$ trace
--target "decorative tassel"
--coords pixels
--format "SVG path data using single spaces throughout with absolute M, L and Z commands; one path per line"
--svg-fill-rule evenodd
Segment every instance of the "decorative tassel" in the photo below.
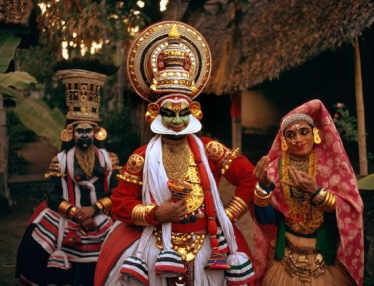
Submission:
M 162 250 L 159 254 L 156 261 L 154 269 L 156 273 L 156 275 L 163 277 L 175 277 L 179 276 L 185 272 L 185 267 L 182 259 L 178 253 L 176 251 L 172 250 Z
M 229 255 L 227 262 L 231 267 L 226 270 L 226 277 L 228 285 L 241 285 L 250 283 L 254 278 L 255 280 L 255 275 L 252 263 L 248 256 L 244 253 L 238 251 L 237 253 Z
M 50 256 L 47 265 L 47 267 L 54 267 L 59 268 L 65 270 L 69 270 L 72 266 L 68 259 L 67 254 L 63 251 L 59 250 L 55 250 Z
M 226 261 L 222 254 L 218 253 L 216 254 L 212 254 L 206 266 L 205 267 L 206 270 L 227 270 L 231 267 L 230 266 Z
M 143 260 L 135 256 L 130 256 L 124 260 L 123 264 L 120 271 L 123 280 L 128 280 L 131 278 L 135 278 L 141 282 L 147 285 L 149 284 L 148 271 L 147 265 L 146 264 Z

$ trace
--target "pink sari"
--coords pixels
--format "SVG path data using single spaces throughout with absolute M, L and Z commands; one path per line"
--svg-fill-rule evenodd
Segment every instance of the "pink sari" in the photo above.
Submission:
M 339 134 L 327 110 L 320 100 L 311 100 L 288 113 L 284 118 L 292 114 L 299 113 L 303 113 L 308 115 L 313 119 L 322 140 L 321 144 L 314 146 L 317 160 L 317 184 L 321 187 L 326 188 L 336 196 L 336 217 L 341 241 L 338 249 L 337 258 L 345 267 L 359 286 L 363 284 L 364 262 L 363 233 L 363 222 L 362 217 L 363 207 L 363 203 L 359 193 L 355 174 L 345 151 Z M 275 190 L 273 191 L 272 202 L 273 207 L 288 218 L 289 212 L 288 207 L 284 200 L 283 193 L 279 183 L 278 162 L 282 155 L 280 136 L 281 136 L 281 130 L 277 135 L 268 154 L 272 161 L 268 169 L 269 175 L 276 186 Z M 258 276 L 262 275 L 266 268 L 268 254 L 271 240 L 275 239 L 276 231 L 275 226 L 265 226 L 261 229 L 256 225 L 255 246 L 256 270 Z

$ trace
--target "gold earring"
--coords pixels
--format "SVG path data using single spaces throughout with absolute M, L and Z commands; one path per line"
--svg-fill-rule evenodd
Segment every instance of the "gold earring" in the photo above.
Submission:
M 321 139 L 319 135 L 319 131 L 317 127 L 313 127 L 313 131 L 314 141 L 315 144 L 319 144 L 321 143 Z
M 73 136 L 73 128 L 72 124 L 68 124 L 66 127 L 66 129 L 62 130 L 60 137 L 63 142 L 68 142 L 72 140 Z
M 202 111 L 201 110 L 201 106 L 199 102 L 194 101 L 194 102 L 191 103 L 189 107 L 191 114 L 200 121 L 202 119 L 203 115 Z
M 99 126 L 95 126 L 94 133 L 95 131 L 95 137 L 98 141 L 102 141 L 106 139 L 107 137 L 107 132 L 104 128 Z
M 145 115 L 145 121 L 149 126 L 153 121 L 159 114 L 159 106 L 155 103 L 149 103 L 147 107 L 147 111 Z
M 288 149 L 288 148 L 284 135 L 281 135 L 281 147 L 282 151 L 287 151 Z

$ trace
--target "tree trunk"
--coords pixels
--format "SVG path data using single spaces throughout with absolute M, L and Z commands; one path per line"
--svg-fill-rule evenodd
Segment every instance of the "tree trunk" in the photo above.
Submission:
M 357 115 L 358 137 L 359 162 L 359 174 L 362 176 L 366 176 L 368 173 L 367 152 L 366 145 L 365 116 L 362 81 L 360 56 L 359 43 L 356 35 L 354 46 L 355 46 L 355 89 L 356 99 Z

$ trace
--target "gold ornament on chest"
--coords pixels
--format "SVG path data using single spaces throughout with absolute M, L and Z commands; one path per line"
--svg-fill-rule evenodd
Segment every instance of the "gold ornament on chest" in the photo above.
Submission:
M 204 195 L 196 163 L 195 163 L 193 154 L 188 145 L 187 138 L 175 142 L 163 138 L 163 162 L 166 173 L 169 179 L 172 179 L 168 181 L 180 182 L 180 186 L 186 185 L 190 187 L 181 188 L 179 192 L 177 190 L 178 188 L 174 182 L 174 186 L 169 184 L 169 188 L 171 188 L 172 197 L 175 199 L 183 199 L 186 201 L 187 211 L 188 215 L 192 213 L 198 218 L 204 217 L 204 214 L 201 209 L 204 202 Z M 185 189 L 191 189 L 186 192 Z

